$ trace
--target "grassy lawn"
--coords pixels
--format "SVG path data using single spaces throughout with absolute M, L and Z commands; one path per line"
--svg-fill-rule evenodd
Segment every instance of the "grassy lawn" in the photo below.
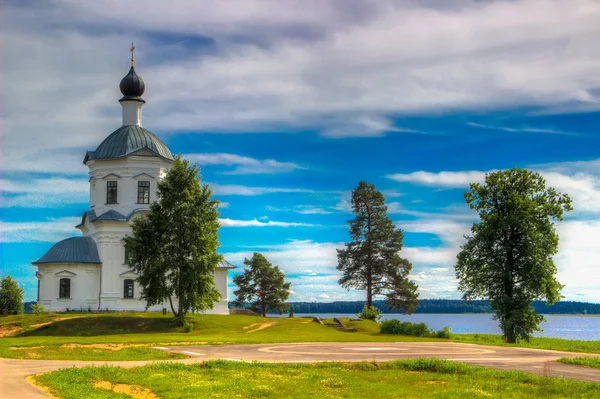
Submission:
M 312 322 L 305 318 L 265 318 L 241 315 L 224 316 L 216 315 L 191 315 L 190 320 L 193 324 L 193 329 L 187 333 L 172 324 L 170 315 L 164 316 L 157 313 L 125 313 L 93 314 L 83 313 L 79 314 L 55 314 L 12 316 L 0 317 L 0 334 L 9 332 L 13 334 L 0 339 L 0 357 L 17 358 L 80 360 L 148 360 L 174 358 L 171 354 L 150 349 L 151 346 L 219 344 L 244 344 L 310 342 L 441 341 L 449 341 L 429 338 L 420 338 L 396 335 L 379 334 L 379 328 L 376 323 L 368 321 L 353 322 L 345 320 L 348 328 L 358 328 L 358 332 L 342 332 Z M 524 342 L 515 346 L 534 348 L 600 353 L 600 341 L 583 341 L 541 338 L 535 338 L 529 343 Z M 491 345 L 506 345 L 498 335 L 453 334 L 450 341 Z
M 366 398 L 466 398 L 597 398 L 600 385 L 569 380 L 539 377 L 527 373 L 500 371 L 435 359 L 419 359 L 377 363 L 343 363 L 287 364 L 247 363 L 219 361 L 210 361 L 195 365 L 169 364 L 156 364 L 130 369 L 114 367 L 90 367 L 82 369 L 71 368 L 36 376 L 35 383 L 49 389 L 54 396 L 65 399 L 86 398 L 122 398 L 126 397 L 163 398 L 202 398 L 209 397 L 232 398 Z M 131 396 L 121 396 L 126 392 Z
M 558 359 L 558 361 L 567 364 L 571 364 L 585 366 L 589 367 L 600 368 L 600 358 L 586 358 L 580 357 L 578 358 L 564 358 Z

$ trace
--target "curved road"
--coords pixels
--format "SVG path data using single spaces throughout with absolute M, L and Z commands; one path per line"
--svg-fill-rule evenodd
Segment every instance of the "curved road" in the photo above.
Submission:
M 342 343 L 329 343 L 275 344 L 247 345 L 218 345 L 158 347 L 154 349 L 180 353 L 189 356 L 189 359 L 173 360 L 168 362 L 194 363 L 215 359 L 224 359 L 241 361 L 289 362 L 344 361 L 386 361 L 405 358 L 432 357 L 467 363 L 504 370 L 519 370 L 540 375 L 547 375 L 593 382 L 600 382 L 600 369 L 596 369 L 558 363 L 549 363 L 561 357 L 598 356 L 594 355 L 565 352 L 508 347 L 486 346 L 470 344 L 430 342 Z M 147 361 L 110 362 L 92 361 L 67 361 L 0 359 L 0 398 L 17 398 L 21 399 L 48 398 L 49 396 L 28 384 L 25 379 L 28 376 L 67 367 L 82 367 L 92 365 L 111 365 L 127 367 L 134 367 L 154 362 Z

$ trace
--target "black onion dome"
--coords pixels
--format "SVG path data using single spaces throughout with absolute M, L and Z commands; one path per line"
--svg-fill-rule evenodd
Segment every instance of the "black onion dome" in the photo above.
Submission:
M 129 71 L 129 72 L 121 81 L 119 86 L 120 90 L 124 97 L 119 101 L 130 100 L 135 100 L 145 102 L 141 97 L 145 90 L 145 85 L 142 79 L 135 71 L 134 67 L 132 66 Z

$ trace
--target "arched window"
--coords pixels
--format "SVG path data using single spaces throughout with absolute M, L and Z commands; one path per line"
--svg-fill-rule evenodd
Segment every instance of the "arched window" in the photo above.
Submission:
M 134 280 L 130 279 L 125 279 L 124 282 L 124 298 L 134 298 Z
M 59 282 L 59 298 L 71 299 L 69 298 L 71 298 L 70 294 L 71 282 L 69 278 L 61 278 Z

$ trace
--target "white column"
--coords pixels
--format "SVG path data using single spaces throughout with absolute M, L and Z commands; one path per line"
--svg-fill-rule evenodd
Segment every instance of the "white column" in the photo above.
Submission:
M 137 101 L 120 101 L 123 109 L 123 126 L 132 125 L 142 126 L 142 112 L 143 102 Z

